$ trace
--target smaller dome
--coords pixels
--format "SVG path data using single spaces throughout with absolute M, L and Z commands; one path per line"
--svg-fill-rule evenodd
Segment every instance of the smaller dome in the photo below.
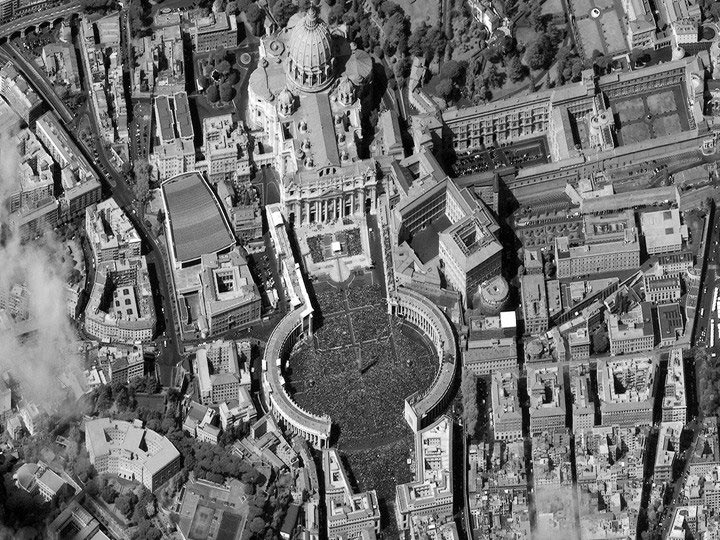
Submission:
M 354 86 L 347 77 L 342 77 L 338 86 L 339 92 L 343 94 L 351 94 L 354 90 Z
M 294 103 L 294 96 L 287 88 L 283 88 L 283 89 L 278 96 L 278 102 L 283 105 L 291 107 Z
M 370 81 L 372 77 L 373 63 L 372 57 L 366 52 L 359 49 L 355 49 L 348 60 L 345 66 L 345 74 L 350 81 L 357 87 L 361 87 Z
M 293 94 L 285 86 L 277 96 L 277 108 L 281 115 L 286 116 L 290 115 L 294 112 L 295 98 Z

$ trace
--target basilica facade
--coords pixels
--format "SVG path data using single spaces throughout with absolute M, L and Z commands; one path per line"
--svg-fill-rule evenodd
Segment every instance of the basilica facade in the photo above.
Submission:
M 375 210 L 377 183 L 376 163 L 372 158 L 360 159 L 357 144 L 362 140 L 361 121 L 361 97 L 371 81 L 373 64 L 370 55 L 349 44 L 342 33 L 331 33 L 316 7 L 311 6 L 306 13 L 295 15 L 284 29 L 263 40 L 260 49 L 260 61 L 249 80 L 247 122 L 258 143 L 253 157 L 256 165 L 273 166 L 280 175 L 280 200 L 287 219 L 298 224 L 325 223 Z

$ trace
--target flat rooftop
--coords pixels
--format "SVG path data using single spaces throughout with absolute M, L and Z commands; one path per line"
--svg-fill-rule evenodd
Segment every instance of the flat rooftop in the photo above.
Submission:
M 235 239 L 215 195 L 199 173 L 193 172 L 179 175 L 168 180 L 161 185 L 166 206 L 167 214 L 172 234 L 172 241 L 176 260 L 181 263 L 199 259 L 204 254 L 218 253 L 235 245 Z

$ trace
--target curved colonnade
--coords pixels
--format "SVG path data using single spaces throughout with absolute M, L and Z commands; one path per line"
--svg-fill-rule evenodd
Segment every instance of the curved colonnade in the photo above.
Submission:
M 389 305 L 392 313 L 419 328 L 430 340 L 435 348 L 439 363 L 439 369 L 432 384 L 425 391 L 416 393 L 406 398 L 404 416 L 411 429 L 416 432 L 430 425 L 446 407 L 452 398 L 458 367 L 457 342 L 451 325 L 443 313 L 426 297 L 415 291 L 401 286 L 389 297 Z
M 444 409 L 451 399 L 457 373 L 457 346 L 452 327 L 442 312 L 425 297 L 411 289 L 400 288 L 397 292 L 393 292 L 388 301 L 392 313 L 420 329 L 433 344 L 439 361 L 439 369 L 431 386 L 423 392 L 414 394 L 405 399 L 405 419 L 415 433 L 430 424 Z M 263 387 L 267 406 L 277 420 L 290 432 L 301 435 L 316 448 L 322 449 L 329 445 L 331 432 L 331 418 L 327 415 L 319 416 L 302 409 L 286 392 L 283 370 L 294 345 L 305 336 L 303 321 L 303 309 L 299 308 L 286 315 L 273 331 L 267 343 L 263 358 Z

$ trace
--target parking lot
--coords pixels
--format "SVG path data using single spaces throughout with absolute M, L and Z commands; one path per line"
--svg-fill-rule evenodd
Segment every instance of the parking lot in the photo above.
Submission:
M 458 156 L 453 166 L 454 176 L 462 176 L 484 172 L 508 166 L 525 167 L 548 162 L 548 152 L 546 140 L 543 136 L 533 139 L 509 144 L 504 146 L 492 147 L 472 151 Z

